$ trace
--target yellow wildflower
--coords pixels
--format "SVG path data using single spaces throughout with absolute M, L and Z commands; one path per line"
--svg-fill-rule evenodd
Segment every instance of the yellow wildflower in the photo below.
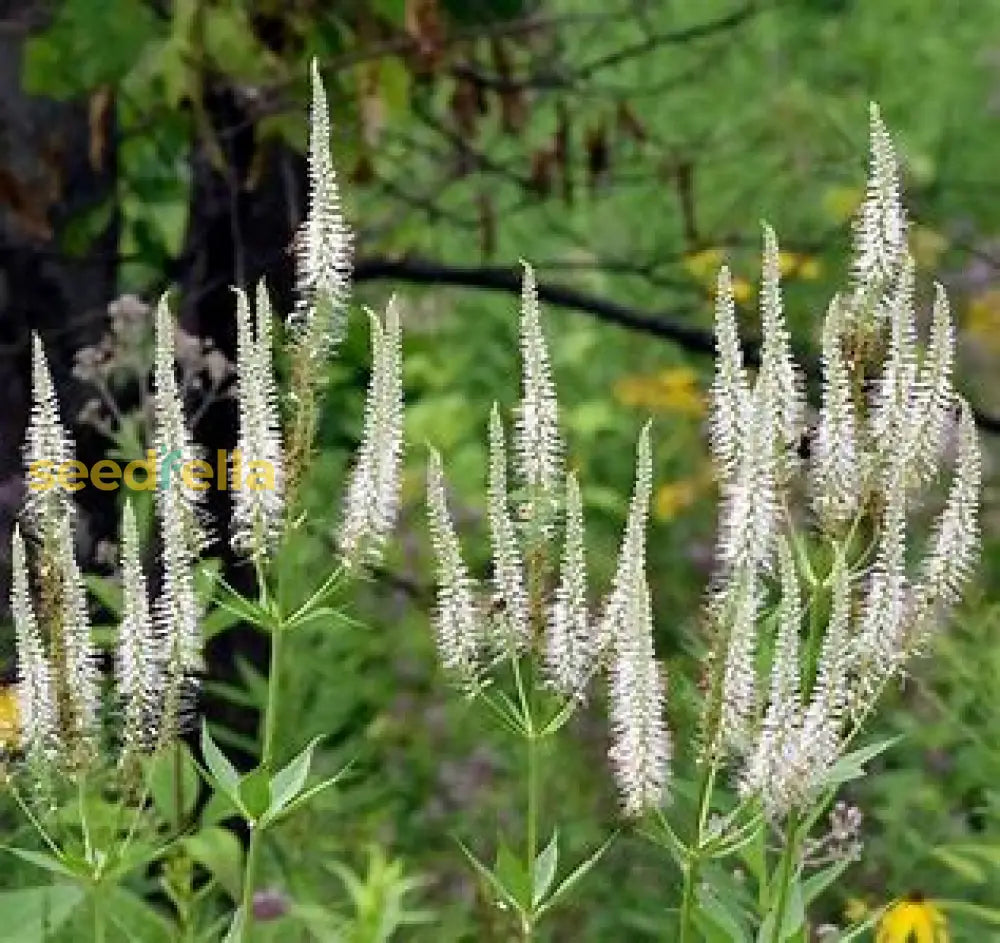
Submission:
M 750 282 L 745 278 L 738 276 L 734 276 L 731 283 L 732 287 L 732 292 L 735 302 L 743 304 L 749 301 L 754 293 Z
M 865 194 L 863 189 L 855 186 L 832 186 L 826 190 L 822 198 L 822 206 L 825 213 L 830 220 L 835 223 L 844 223 L 852 218 L 860 205 Z
M 688 367 L 666 369 L 654 375 L 640 375 L 621 378 L 615 383 L 614 394 L 617 400 L 625 405 L 644 408 L 656 411 L 695 417 L 701 416 L 705 408 L 704 398 L 699 388 L 697 373 Z
M 803 280 L 815 280 L 820 276 L 822 269 L 820 262 L 815 258 L 807 255 L 781 250 L 778 257 L 780 273 L 784 276 L 799 278 Z
M 660 521 L 669 521 L 673 519 L 682 511 L 695 502 L 698 492 L 698 483 L 693 479 L 687 478 L 664 483 L 657 489 L 654 500 L 654 514 Z
M 977 340 L 983 343 L 992 350 L 1000 352 L 1000 289 L 990 289 L 973 298 L 968 306 L 964 320 L 964 329 Z
M 696 252 L 684 254 L 683 264 L 688 273 L 698 280 L 710 282 L 714 280 L 718 269 L 722 263 L 724 256 L 723 250 L 719 248 L 707 248 Z
M 892 905 L 881 918 L 876 935 L 876 943 L 948 943 L 949 939 L 947 924 L 945 917 L 937 907 L 918 893 L 914 893 Z
M 17 747 L 19 738 L 19 713 L 15 685 L 11 684 L 0 686 L 0 752 L 11 751 Z
M 844 918 L 851 924 L 859 923 L 867 917 L 869 912 L 868 904 L 861 898 L 852 897 L 847 900 L 844 910 Z

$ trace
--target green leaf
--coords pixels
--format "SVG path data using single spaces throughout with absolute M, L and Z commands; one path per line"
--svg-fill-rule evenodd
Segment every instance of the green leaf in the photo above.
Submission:
M 537 906 L 542 900 L 552 885 L 557 871 L 558 861 L 558 831 L 554 830 L 550 841 L 543 851 L 539 854 L 534 863 L 533 880 L 532 905 Z
M 581 879 L 587 875 L 599 861 L 618 835 L 617 831 L 609 836 L 595 851 L 595 852 L 574 869 L 559 885 L 544 903 L 536 911 L 536 916 L 540 916 L 565 897 Z
M 0 845 L 5 850 L 23 860 L 49 872 L 76 879 L 85 876 L 85 872 L 78 871 L 67 865 L 66 861 L 50 854 L 8 845 Z
M 240 801 L 240 778 L 238 773 L 231 763 L 214 742 L 208 728 L 207 722 L 203 718 L 201 734 L 201 748 L 208 770 L 219 788 L 239 805 Z
M 531 902 L 530 879 L 521 860 L 513 852 L 505 842 L 501 839 L 498 846 L 494 872 L 498 880 L 518 903 L 520 909 L 525 911 L 529 909 Z
M 197 832 L 184 838 L 182 843 L 190 858 L 204 867 L 212 875 L 233 901 L 239 901 L 241 894 L 243 859 L 242 845 L 230 830 L 215 826 L 201 829 Z
M 817 898 L 853 863 L 853 859 L 845 857 L 814 874 L 802 882 L 802 896 L 803 906 L 807 907 Z
M 980 864 L 945 846 L 939 846 L 930 849 L 930 854 L 969 883 L 982 884 L 987 881 L 987 874 Z
M 729 943 L 749 943 L 750 938 L 741 913 L 732 911 L 724 902 L 728 899 L 713 892 L 710 888 L 703 886 L 698 888 L 698 907 L 695 914 L 695 920 L 697 924 L 708 923 L 709 927 L 702 926 L 702 930 L 714 929 L 718 939 L 725 940 Z M 735 903 L 729 899 L 730 904 Z
M 283 810 L 265 816 L 266 824 L 270 825 L 279 820 L 286 817 L 308 802 L 317 795 L 339 782 L 351 768 L 352 764 L 350 763 L 332 776 L 298 794 Z
M 94 574 L 84 574 L 84 581 L 87 588 L 103 607 L 107 609 L 113 616 L 120 616 L 122 611 L 123 597 L 121 585 L 109 578 Z
M 796 876 L 789 885 L 780 932 L 777 938 L 782 941 L 787 940 L 802 929 L 805 921 L 802 887 L 800 880 Z M 760 926 L 757 938 L 758 943 L 771 943 L 774 937 L 774 927 L 777 916 L 775 903 Z M 776 903 L 778 895 L 775 891 L 775 899 Z
M 172 822 L 189 817 L 193 811 L 199 798 L 201 780 L 196 763 L 187 745 L 182 742 L 175 746 L 180 758 L 181 809 L 177 810 L 177 790 L 175 786 L 175 779 L 177 768 L 177 755 L 174 750 L 162 751 L 149 758 L 146 771 L 147 782 L 153 802 L 156 808 L 166 820 Z
M 228 931 L 222 943 L 238 943 L 242 940 L 243 936 L 244 917 L 242 907 L 240 907 L 234 912 L 232 922 Z
M 175 936 L 173 924 L 156 908 L 132 892 L 122 887 L 115 887 L 110 889 L 105 910 L 108 921 L 121 931 L 122 936 L 110 936 L 111 940 L 126 940 L 130 943 L 171 943 Z
M 84 897 L 82 889 L 74 884 L 54 884 L 46 887 L 33 887 L 10 891 L 0 892 L 0 941 L 7 943 L 24 943 L 35 940 L 47 940 L 69 917 Z
M 234 589 L 220 576 L 216 581 L 219 588 L 216 597 L 216 604 L 236 619 L 247 622 L 267 630 L 272 628 L 273 620 L 269 612 L 255 602 L 245 597 Z
M 271 781 L 271 802 L 267 811 L 269 816 L 276 815 L 288 806 L 301 792 L 307 780 L 311 766 L 313 753 L 320 738 L 316 737 L 307 744 L 300 753 L 275 775 Z
M 243 776 L 239 785 L 239 794 L 242 806 L 248 815 L 255 821 L 259 820 L 268 810 L 271 804 L 271 792 L 270 779 L 266 769 L 260 767 Z
M 983 905 L 963 901 L 951 900 L 935 900 L 936 906 L 943 911 L 961 914 L 990 925 L 1000 927 L 1000 909 Z
M 490 868 L 480 861 L 468 847 L 458 839 L 456 840 L 461 850 L 467 859 L 479 875 L 484 878 L 497 895 L 498 899 L 510 906 L 520 914 L 524 914 L 521 906 Z
M 861 778 L 865 775 L 864 765 L 871 760 L 894 745 L 900 740 L 902 736 L 895 736 L 856 750 L 841 757 L 833 764 L 820 781 L 821 787 L 833 787 L 848 781 Z

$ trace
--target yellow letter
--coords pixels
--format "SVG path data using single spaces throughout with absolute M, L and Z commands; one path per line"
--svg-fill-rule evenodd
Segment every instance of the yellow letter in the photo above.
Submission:
M 232 486 L 233 490 L 242 490 L 242 454 L 241 450 L 237 448 L 232 453 Z
M 40 460 L 31 463 L 28 470 L 28 489 L 35 491 L 45 491 L 52 487 L 53 483 L 52 466 L 52 462 L 45 460 Z
M 95 463 L 91 470 L 91 484 L 99 490 L 106 491 L 116 490 L 119 486 L 117 482 L 121 477 L 121 469 L 115 461 L 103 459 Z
M 185 486 L 196 491 L 207 491 L 210 487 L 209 481 L 214 473 L 212 467 L 206 460 L 196 459 L 181 465 L 181 477 Z
M 247 488 L 252 491 L 275 490 L 275 479 L 273 466 L 270 462 L 259 460 L 251 460 L 248 466 L 249 471 L 244 483 Z
M 60 466 L 58 472 L 60 487 L 67 491 L 72 492 L 78 491 L 84 487 L 84 481 L 77 480 L 87 476 L 87 469 L 83 462 L 75 459 L 63 462 Z
M 151 448 L 148 452 L 145 460 L 134 460 L 129 463 L 124 470 L 123 479 L 126 488 L 136 491 L 151 491 L 156 489 L 156 472 L 155 453 Z M 141 481 L 137 480 L 135 473 L 142 468 L 145 472 L 145 476 Z
M 229 468 L 227 458 L 227 452 L 223 449 L 217 449 L 217 463 L 216 467 L 217 475 L 217 490 L 224 491 L 228 489 L 228 478 Z

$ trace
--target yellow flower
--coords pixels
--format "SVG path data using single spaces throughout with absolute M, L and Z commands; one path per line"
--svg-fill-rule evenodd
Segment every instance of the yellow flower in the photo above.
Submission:
M 690 479 L 681 479 L 665 483 L 657 489 L 654 500 L 654 514 L 660 521 L 669 521 L 673 519 L 696 500 L 698 491 L 697 481 Z
M 948 943 L 949 939 L 947 924 L 945 917 L 937 907 L 918 893 L 914 893 L 892 905 L 880 919 L 875 943 Z
M 743 304 L 749 301 L 754 293 L 750 282 L 745 278 L 735 275 L 732 279 L 732 292 L 735 302 Z
M 844 918 L 851 924 L 859 923 L 867 917 L 869 910 L 867 903 L 861 898 L 852 897 L 847 900 L 844 910 Z
M 971 300 L 968 306 L 964 320 L 964 327 L 968 333 L 994 351 L 1000 350 L 1000 289 L 990 289 L 980 294 Z
M 622 378 L 615 383 L 614 394 L 617 400 L 625 405 L 680 415 L 698 417 L 702 415 L 705 407 L 704 398 L 699 388 L 697 373 L 689 368 L 681 367 L 666 369 L 654 375 L 639 375 Z
M 10 751 L 17 747 L 19 739 L 19 715 L 15 684 L 0 685 L 0 752 Z
M 826 190 L 822 198 L 822 207 L 828 218 L 835 223 L 844 223 L 852 218 L 860 205 L 865 193 L 861 188 L 854 186 L 832 186 Z
M 821 263 L 815 258 L 807 255 L 781 250 L 779 254 L 779 272 L 784 276 L 799 278 L 803 280 L 815 280 L 820 276 L 822 269 Z
M 713 282 L 718 269 L 722 263 L 724 256 L 723 250 L 719 248 L 707 248 L 696 252 L 684 254 L 683 265 L 690 275 L 701 281 Z

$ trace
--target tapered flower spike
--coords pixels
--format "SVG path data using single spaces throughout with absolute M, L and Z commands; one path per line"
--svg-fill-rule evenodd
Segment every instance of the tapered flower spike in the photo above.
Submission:
M 915 413 L 915 397 L 918 375 L 916 328 L 913 313 L 913 299 L 915 287 L 915 263 L 907 253 L 903 258 L 898 279 L 891 292 L 887 295 L 885 307 L 889 324 L 889 341 L 887 357 L 873 397 L 871 414 L 870 437 L 877 445 L 883 459 L 883 469 L 887 475 L 894 475 L 898 465 L 906 466 L 906 478 L 910 477 L 910 467 L 914 465 L 917 433 L 921 420 Z
M 494 589 L 498 599 L 503 601 L 502 621 L 506 630 L 499 650 L 514 651 L 526 648 L 532 642 L 523 564 L 515 527 L 510 515 L 507 485 L 507 460 L 504 429 L 498 405 L 494 403 L 491 413 L 489 431 L 489 476 L 487 492 Z
M 548 531 L 556 494 L 562 482 L 562 444 L 558 426 L 558 409 L 547 347 L 541 327 L 535 275 L 530 265 L 523 261 L 523 273 L 520 334 L 522 361 L 522 399 L 516 410 L 515 454 L 520 483 L 528 493 L 523 511 L 525 518 L 539 524 L 544 531 Z
M 17 690 L 20 742 L 31 766 L 39 773 L 50 764 L 58 753 L 59 739 L 55 690 L 51 666 L 45 651 L 32 604 L 25 548 L 19 527 L 15 525 L 12 542 L 12 574 L 11 607 L 14 623 L 18 673 Z
M 890 137 L 876 105 L 870 105 L 870 162 L 866 196 L 855 223 L 854 242 L 854 257 L 852 267 L 853 299 L 851 315 L 863 315 L 863 308 L 874 306 L 880 294 L 894 277 L 906 249 L 907 222 L 900 195 L 898 163 Z
M 761 292 L 760 296 L 762 331 L 761 364 L 758 382 L 764 382 L 770 389 L 772 400 L 768 407 L 772 412 L 780 445 L 791 451 L 792 458 L 802 432 L 804 405 L 801 382 L 792 357 L 789 335 L 784 316 L 781 296 L 778 242 L 773 229 L 765 223 L 763 227 L 764 243 Z
M 200 611 L 194 588 L 194 567 L 205 538 L 201 523 L 203 493 L 187 486 L 176 464 L 172 471 L 165 469 L 166 480 L 158 481 L 155 504 L 162 537 L 162 581 L 159 596 L 154 604 L 154 617 L 166 651 L 163 735 L 169 741 L 184 727 L 195 691 L 196 677 L 202 666 Z M 154 385 L 154 440 L 157 454 L 166 466 L 168 457 L 184 463 L 194 460 L 198 454 L 184 420 L 183 408 L 176 382 L 173 323 L 164 294 L 156 310 Z
M 777 462 L 770 394 L 765 384 L 758 383 L 742 405 L 739 428 L 741 436 L 737 464 L 732 476 L 722 482 L 717 554 L 721 582 L 725 582 L 725 575 L 754 570 L 768 564 L 773 554 L 778 505 Z
M 839 524 L 849 520 L 854 515 L 860 500 L 863 475 L 862 456 L 858 441 L 857 421 L 851 393 L 850 378 L 841 345 L 843 321 L 839 300 L 836 296 L 832 301 L 824 324 L 822 342 L 822 362 L 823 378 L 822 401 L 812 447 L 812 484 L 813 504 L 821 521 Z
M 75 557 L 72 529 L 69 517 L 64 517 L 60 525 L 56 552 L 61 584 L 61 637 L 65 663 L 66 694 L 64 707 L 67 715 L 60 719 L 65 747 L 73 751 L 75 762 L 85 764 L 94 757 L 98 748 L 100 691 L 97 654 L 94 648 L 83 579 Z
M 730 271 L 725 265 L 719 269 L 716 297 L 716 346 L 715 377 L 711 391 L 712 407 L 710 411 L 710 440 L 715 460 L 723 476 L 729 477 L 735 472 L 741 435 L 740 425 L 749 393 L 748 382 L 738 335 Z
M 199 458 L 199 452 L 186 425 L 182 398 L 178 387 L 175 369 L 174 323 L 165 292 L 157 306 L 155 316 L 154 385 L 154 447 L 158 466 L 157 474 L 163 474 L 164 480 L 157 480 L 156 499 L 172 496 L 169 502 L 158 500 L 157 505 L 161 520 L 167 512 L 166 503 L 170 505 L 170 512 L 179 514 L 185 542 L 191 554 L 198 554 L 207 539 L 202 524 L 204 516 L 204 492 L 196 489 L 185 482 L 180 469 Z
M 758 710 L 758 698 L 756 666 L 757 631 L 756 622 L 760 607 L 760 592 L 753 569 L 745 569 L 734 577 L 725 611 L 729 611 L 727 644 L 722 680 L 722 700 L 719 732 L 720 745 L 739 754 L 749 749 Z
M 592 628 L 587 599 L 587 575 L 585 555 L 585 534 L 581 493 L 575 473 L 570 472 L 566 478 L 565 541 L 559 582 L 547 624 L 545 659 L 546 676 L 553 688 L 563 694 L 581 700 L 585 699 L 587 682 L 594 669 Z
M 163 640 L 150 614 L 146 581 L 141 562 L 139 540 L 134 511 L 131 502 L 127 502 L 123 512 L 121 554 L 123 605 L 115 656 L 115 677 L 122 710 L 122 756 L 124 760 L 155 747 L 159 731 L 159 713 L 162 690 L 164 661 Z
M 352 264 L 352 235 L 342 214 L 340 196 L 330 149 L 330 124 L 327 100 L 316 59 L 311 66 L 312 92 L 308 162 L 309 198 L 307 215 L 298 238 L 297 279 L 297 304 L 291 320 L 298 333 L 298 342 L 315 358 L 322 358 L 342 337 L 346 302 L 349 293 Z
M 841 730 L 849 700 L 850 647 L 848 634 L 851 616 L 851 588 L 846 564 L 841 554 L 836 553 L 831 574 L 831 598 L 830 617 L 820 653 L 815 680 L 799 733 L 797 748 L 792 751 L 790 766 L 805 790 L 814 789 L 839 755 Z
M 958 440 L 955 470 L 944 509 L 937 520 L 923 565 L 920 580 L 914 591 L 914 625 L 907 640 L 908 647 L 916 649 L 923 645 L 946 611 L 958 600 L 971 572 L 979 546 L 979 497 L 981 485 L 981 456 L 974 419 L 967 403 L 962 400 L 957 435 Z
M 595 655 L 599 658 L 613 648 L 615 637 L 629 603 L 629 594 L 634 593 L 637 582 L 636 573 L 643 573 L 645 566 L 646 530 L 652 485 L 652 457 L 650 439 L 650 423 L 646 422 L 640 434 L 637 449 L 635 482 L 611 590 L 604 602 L 595 640 L 596 648 Z
M 23 457 L 30 479 L 34 477 L 32 468 L 37 465 L 53 470 L 75 458 L 74 442 L 62 423 L 54 386 L 42 342 L 37 333 L 32 334 L 32 405 L 23 448 Z M 25 512 L 25 521 L 31 533 L 40 538 L 45 530 L 55 526 L 73 507 L 69 492 L 57 484 L 48 488 L 31 488 L 29 479 Z
M 623 811 L 626 816 L 635 817 L 662 804 L 666 796 L 672 748 L 664 717 L 664 683 L 653 651 L 651 602 L 647 583 L 642 571 L 634 570 L 615 642 L 615 651 L 610 670 L 609 709 L 612 740 L 609 755 L 618 785 Z
M 637 452 L 636 482 L 611 592 L 605 604 L 598 634 L 599 644 L 610 656 L 609 697 L 612 739 L 609 755 L 616 777 L 625 814 L 634 817 L 660 804 L 664 799 L 668 780 L 671 746 L 664 720 L 664 685 L 653 649 L 651 600 L 645 575 L 646 529 L 652 481 L 652 462 L 648 422 L 641 432 Z
M 474 684 L 479 672 L 479 658 L 482 634 L 477 613 L 475 589 L 462 556 L 460 544 L 448 511 L 443 471 L 440 456 L 435 450 L 431 450 L 428 465 L 428 510 L 431 541 L 437 559 L 438 591 L 436 621 L 438 650 L 443 666 L 462 683 L 468 685 Z
M 373 364 L 363 423 L 361 442 L 345 495 L 344 514 L 339 536 L 340 549 L 347 562 L 375 562 L 380 556 L 386 540 L 394 525 L 398 511 L 403 442 L 403 407 L 401 329 L 397 303 L 393 297 L 387 306 L 384 325 L 377 315 L 369 310 Z
M 770 816 L 777 817 L 787 810 L 793 798 L 787 777 L 789 752 L 801 721 L 799 639 L 802 617 L 801 595 L 791 552 L 786 541 L 780 540 L 778 554 L 781 582 L 781 597 L 777 615 L 777 630 L 771 667 L 770 698 L 755 748 L 747 759 L 740 785 L 742 794 L 759 794 Z
M 266 287 L 262 281 L 258 284 L 256 302 L 256 332 L 251 322 L 249 306 L 245 292 L 237 289 L 237 361 L 239 424 L 237 447 L 240 456 L 239 469 L 247 480 L 237 480 L 237 469 L 234 462 L 232 488 L 233 500 L 232 543 L 234 548 L 258 557 L 266 555 L 282 535 L 284 510 L 284 457 L 276 386 L 274 378 L 271 343 L 271 307 Z
M 923 482 L 929 481 L 937 470 L 945 437 L 945 431 L 954 406 L 955 394 L 952 385 L 952 372 L 954 360 L 954 330 L 950 316 L 948 300 L 943 287 L 936 283 L 928 349 L 920 369 L 914 406 L 916 427 L 914 452 L 918 479 Z

